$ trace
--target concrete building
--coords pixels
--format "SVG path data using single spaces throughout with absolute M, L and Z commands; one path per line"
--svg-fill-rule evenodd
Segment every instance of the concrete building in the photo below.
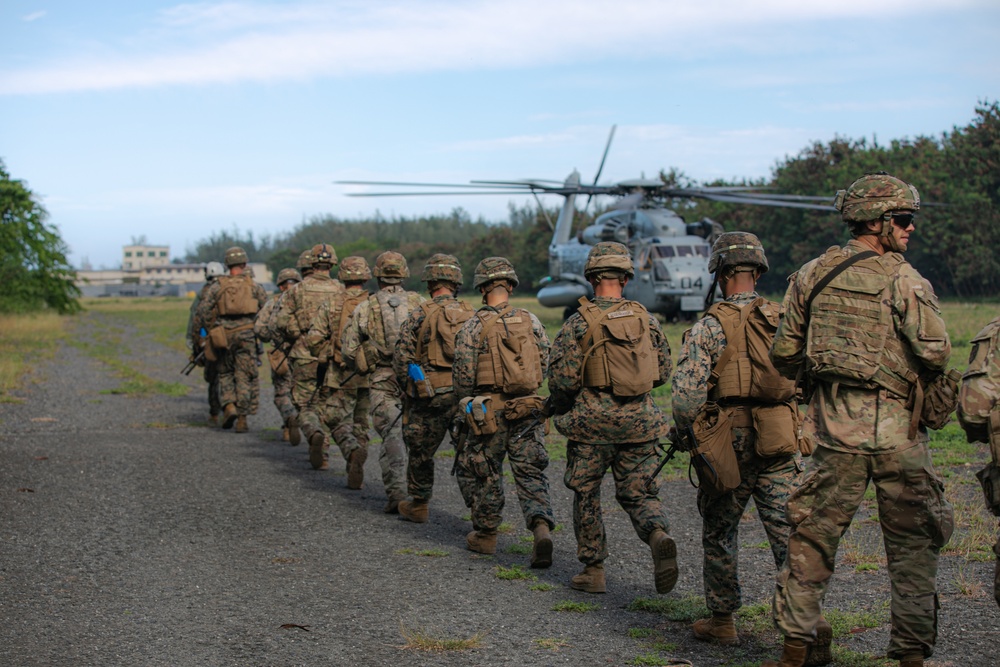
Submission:
M 170 257 L 169 246 L 133 245 L 128 245 L 123 247 L 121 268 L 126 271 L 135 271 L 150 267 L 162 266 L 170 264 Z

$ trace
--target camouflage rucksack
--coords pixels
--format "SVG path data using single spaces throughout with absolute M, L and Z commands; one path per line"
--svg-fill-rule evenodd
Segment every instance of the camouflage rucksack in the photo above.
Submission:
M 432 301 L 421 304 L 424 317 L 416 336 L 416 356 L 435 394 L 438 388 L 451 386 L 456 334 L 469 319 L 476 313 L 466 302 L 455 299 L 440 303 Z M 432 395 L 427 389 L 422 390 L 412 379 L 407 382 L 408 393 L 413 397 L 428 398 Z M 425 337 L 428 341 L 424 344 Z
M 382 289 L 369 297 L 370 310 L 368 335 L 369 341 L 377 350 L 381 359 L 380 365 L 388 365 L 392 357 L 394 348 L 399 335 L 400 328 L 419 299 L 413 292 Z
M 252 281 L 248 276 L 242 275 L 235 276 L 222 276 L 218 278 L 220 290 L 217 302 L 218 312 L 220 316 L 230 316 L 253 315 L 258 312 L 259 305 L 253 294 Z
M 614 395 L 626 397 L 639 396 L 650 391 L 659 377 L 658 356 L 653 348 L 649 327 L 649 313 L 641 303 L 624 300 L 604 312 L 585 298 L 581 298 L 579 313 L 588 323 L 588 330 L 581 343 L 584 354 L 582 366 L 582 386 L 600 388 L 610 387 Z
M 542 376 L 540 355 L 534 334 L 530 314 L 522 309 L 513 309 L 508 305 L 498 313 L 482 309 L 477 314 L 483 323 L 479 342 L 488 341 L 489 356 L 481 354 L 478 359 L 476 385 L 481 390 L 521 396 L 535 392 L 542 384 Z
M 995 442 L 994 455 L 1000 463 L 1000 407 L 997 400 L 1000 395 L 1000 316 L 991 322 L 973 338 L 968 370 L 964 373 L 959 394 L 958 418 L 969 439 L 974 441 Z

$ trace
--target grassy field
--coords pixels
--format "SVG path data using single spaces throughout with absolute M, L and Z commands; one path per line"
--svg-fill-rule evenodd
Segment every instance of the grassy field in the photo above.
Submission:
M 21 387 L 31 362 L 52 357 L 59 339 L 65 336 L 65 325 L 69 317 L 48 313 L 32 315 L 0 315 L 0 402 L 15 402 L 19 400 L 10 393 Z

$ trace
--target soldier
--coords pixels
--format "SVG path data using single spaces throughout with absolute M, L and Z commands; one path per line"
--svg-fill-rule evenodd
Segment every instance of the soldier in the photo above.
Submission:
M 199 307 L 210 286 L 215 283 L 217 279 L 225 274 L 225 269 L 220 262 L 208 262 L 204 270 L 206 282 L 191 304 L 187 331 L 188 345 L 192 351 L 192 360 L 196 359 L 202 352 L 206 352 L 203 358 L 203 377 L 207 385 L 207 393 L 210 411 L 209 424 L 214 426 L 218 424 L 218 416 L 222 410 L 219 399 L 218 384 L 218 359 L 208 359 L 209 353 L 205 351 L 207 332 L 210 327 L 198 317 Z
M 309 403 L 318 398 L 320 366 L 318 359 L 310 353 L 303 336 L 309 329 L 321 305 L 333 299 L 344 291 L 344 286 L 330 275 L 330 271 L 337 263 L 337 256 L 333 246 L 326 244 L 317 244 L 308 252 L 312 270 L 300 283 L 286 293 L 277 312 L 275 326 L 284 343 L 290 346 L 288 357 L 291 369 L 292 399 L 299 414 L 289 420 L 290 442 L 293 446 L 299 444 L 298 431 L 304 434 L 310 445 L 310 461 L 314 460 L 313 450 L 321 452 L 326 436 L 326 428 Z
M 777 569 L 785 560 L 789 528 L 784 514 L 788 496 L 797 487 L 800 471 L 798 452 L 798 411 L 795 399 L 795 382 L 780 377 L 767 356 L 780 317 L 780 305 L 761 298 L 755 290 L 758 278 L 768 270 L 768 262 L 758 237 L 747 232 L 726 232 L 715 241 L 709 264 L 725 299 L 709 308 L 705 316 L 686 332 L 672 381 L 672 411 L 678 430 L 683 434 L 709 405 L 725 410 L 732 425 L 732 445 L 737 459 L 741 481 L 737 488 L 718 496 L 700 486 L 697 503 L 703 520 L 703 573 L 706 602 L 713 617 L 696 621 L 692 627 L 695 638 L 731 646 L 739 643 L 732 615 L 742 606 L 738 572 L 738 528 L 751 496 L 768 537 Z M 831 629 L 826 623 L 824 638 L 828 655 Z M 691 445 L 689 439 L 683 436 L 675 441 Z
M 374 273 L 380 289 L 356 308 L 342 335 L 342 355 L 349 369 L 368 377 L 373 427 L 383 440 L 379 459 L 387 501 L 386 512 L 398 509 L 397 500 L 405 496 L 405 473 L 406 459 L 400 422 L 401 416 L 402 393 L 392 368 L 393 352 L 401 326 L 411 311 L 423 301 L 419 294 L 404 289 L 400 283 L 410 275 L 405 258 L 399 253 L 388 251 L 377 256 Z
M 901 667 L 921 667 L 932 652 L 936 637 L 938 600 L 935 583 L 939 550 L 952 535 L 952 509 L 943 496 L 943 483 L 932 467 L 922 401 L 924 380 L 941 375 L 950 355 L 950 343 L 932 287 L 904 258 L 920 201 L 915 187 L 881 171 L 863 176 L 837 195 L 836 204 L 853 237 L 844 248 L 834 246 L 792 275 L 784 302 L 785 313 L 770 351 L 775 366 L 787 379 L 806 377 L 813 385 L 806 421 L 816 443 L 812 470 L 788 502 L 787 515 L 791 528 L 786 562 L 778 576 L 774 604 L 775 621 L 785 638 L 781 662 L 766 661 L 763 665 L 789 667 L 803 665 L 821 614 L 821 604 L 832 573 L 839 541 L 850 524 L 870 481 L 875 483 L 891 587 L 891 632 L 887 657 L 899 660 Z
M 997 317 L 973 338 L 969 366 L 963 377 L 959 398 L 958 413 L 959 422 L 965 431 L 969 442 L 989 443 L 992 461 L 978 474 L 984 490 L 988 509 L 995 515 L 1000 516 L 1000 400 L 1000 317 Z M 996 602 L 1000 606 L 1000 538 L 993 547 L 998 561 L 995 569 L 994 592 Z
M 277 279 L 278 292 L 271 296 L 257 315 L 255 320 L 254 331 L 258 340 L 272 343 L 272 348 L 268 355 L 272 383 L 274 394 L 274 404 L 282 418 L 283 427 L 282 438 L 286 442 L 290 440 L 290 429 L 289 425 L 297 414 L 291 395 L 291 375 L 288 360 L 290 347 L 275 330 L 276 314 L 280 310 L 281 298 L 290 288 L 301 281 L 301 276 L 297 270 L 290 268 L 280 270 Z
M 223 410 L 223 428 L 228 429 L 236 425 L 236 433 L 248 432 L 247 415 L 257 413 L 259 394 L 256 342 L 253 329 L 255 316 L 266 300 L 266 292 L 245 272 L 248 261 L 247 253 L 241 247 L 232 247 L 225 252 L 225 263 L 229 270 L 229 275 L 220 277 L 207 290 L 198 310 L 199 321 L 214 323 L 209 335 L 214 348 L 224 350 L 219 363 L 219 397 Z
M 494 554 L 504 505 L 503 461 L 508 456 L 526 526 L 535 535 L 530 567 L 547 568 L 552 564 L 552 543 L 549 532 L 554 526 L 546 468 L 549 462 L 544 442 L 544 420 L 537 419 L 543 408 L 543 399 L 535 393 L 541 385 L 548 366 L 550 342 L 540 321 L 526 309 L 510 307 L 509 296 L 518 283 L 515 269 L 505 257 L 490 257 L 481 261 L 475 271 L 474 286 L 483 296 L 484 305 L 459 331 L 455 339 L 454 388 L 457 399 L 470 408 L 467 414 L 471 431 L 458 457 L 458 464 L 474 481 L 474 491 L 470 493 L 473 529 L 465 539 L 469 550 L 485 554 Z
M 434 482 L 434 457 L 457 411 L 457 399 L 453 390 L 452 373 L 455 339 L 458 329 L 475 313 L 470 305 L 456 298 L 463 281 L 461 266 L 457 258 L 444 254 L 434 254 L 426 263 L 420 280 L 426 283 L 430 299 L 413 310 L 401 326 L 393 357 L 393 369 L 400 386 L 405 387 L 402 426 L 408 457 L 406 470 L 408 499 L 390 496 L 389 511 L 400 513 L 404 519 L 420 523 L 428 520 L 428 506 Z M 468 480 L 460 477 L 460 484 Z
M 365 284 L 373 275 L 364 257 L 352 256 L 341 261 L 338 278 L 346 288 L 332 300 L 322 304 L 305 338 L 310 353 L 318 359 L 321 365 L 328 364 L 324 385 L 320 388 L 316 411 L 347 463 L 349 489 L 358 490 L 363 486 L 363 467 L 367 457 L 370 402 L 367 377 L 348 370 L 342 356 L 341 336 L 355 308 L 370 297 Z M 322 470 L 328 469 L 329 441 L 324 441 L 320 449 L 310 448 L 310 459 L 313 467 Z
M 657 593 L 668 593 L 677 581 L 676 547 L 654 483 L 648 489 L 645 482 L 656 466 L 656 442 L 669 431 L 667 420 L 648 392 L 668 381 L 671 369 L 670 349 L 657 320 L 639 303 L 621 298 L 624 285 L 635 275 L 628 249 L 621 243 L 601 242 L 590 249 L 584 274 L 596 292 L 592 303 L 581 297 L 579 310 L 564 323 L 553 345 L 548 378 L 555 427 L 568 438 L 565 483 L 574 493 L 574 522 L 578 558 L 586 567 L 571 580 L 571 588 L 591 593 L 606 592 L 604 562 L 608 554 L 600 500 L 600 485 L 609 466 L 614 476 L 617 501 L 628 514 L 639 537 L 651 547 Z

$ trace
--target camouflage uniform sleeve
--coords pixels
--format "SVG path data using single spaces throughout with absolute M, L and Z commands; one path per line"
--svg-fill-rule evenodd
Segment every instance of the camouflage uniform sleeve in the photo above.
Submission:
M 672 370 L 672 363 L 671 352 L 669 342 L 662 332 L 659 322 L 654 315 L 649 314 L 649 319 L 650 333 L 653 346 L 656 349 L 659 368 L 659 377 L 654 383 L 654 387 L 664 385 L 669 381 Z
M 278 296 L 276 295 L 270 298 L 257 313 L 254 323 L 254 332 L 256 337 L 261 340 L 267 342 L 271 342 L 272 334 L 268 325 L 274 308 L 278 301 Z
M 298 305 L 296 297 L 297 293 L 297 285 L 286 292 L 279 307 L 275 316 L 274 325 L 276 330 L 286 342 L 295 342 L 302 334 L 295 315 L 295 311 Z
M 893 304 L 897 330 L 909 343 L 910 348 L 926 369 L 932 371 L 944 371 L 950 358 L 951 346 L 945 324 L 941 316 L 938 300 L 929 282 L 907 263 L 900 265 L 900 271 L 893 283 Z
M 195 295 L 189 310 L 189 317 L 187 331 L 187 343 L 189 348 L 195 346 L 197 337 L 196 334 L 199 330 L 197 313 L 201 298 L 200 292 Z
M 564 323 L 551 348 L 547 378 L 554 414 L 563 414 L 571 408 L 581 388 L 580 371 L 583 353 L 578 340 L 586 330 L 586 323 L 579 314 L 575 313 Z
M 258 309 L 262 308 L 268 299 L 268 295 L 262 286 L 254 281 L 252 292 L 254 296 L 258 303 Z
M 541 365 L 541 373 L 543 378 L 546 376 L 548 368 L 551 349 L 551 344 L 544 327 L 538 318 L 532 313 L 526 311 L 530 317 L 532 322 L 532 328 L 538 348 Z
M 366 300 L 357 307 L 349 317 L 341 338 L 341 353 L 347 366 L 352 370 L 356 367 L 355 362 L 357 353 L 365 337 L 369 313 L 371 308 L 370 301 Z
M 721 326 L 716 318 L 708 316 L 696 322 L 692 328 L 685 332 L 676 370 L 672 379 L 672 413 L 677 426 L 682 430 L 693 422 L 708 399 L 707 384 L 713 368 L 726 342 Z
M 219 288 L 217 281 L 210 287 L 204 295 L 197 311 L 197 317 L 200 325 L 209 328 L 209 324 L 213 323 L 216 318 L 216 310 Z
M 306 332 L 304 339 L 311 355 L 317 358 L 321 364 L 328 360 L 329 344 L 333 327 L 331 321 L 331 302 L 327 301 L 321 304 L 308 332 Z
M 410 363 L 420 363 L 416 357 L 417 335 L 425 318 L 424 311 L 418 306 L 411 310 L 406 320 L 401 324 L 399 333 L 393 353 L 392 367 L 400 386 L 406 386 L 408 375 L 408 368 Z
M 805 296 L 802 289 L 802 271 L 792 274 L 789 278 L 789 284 L 784 297 L 782 308 L 784 313 L 778 327 L 769 352 L 770 359 L 778 372 L 787 379 L 797 380 L 805 360 L 806 339 L 805 304 Z
M 482 327 L 482 322 L 478 316 L 473 316 L 457 331 L 455 339 L 455 350 L 452 369 L 453 387 L 456 399 L 460 401 L 464 398 L 475 395 L 476 377 L 479 351 L 478 346 L 479 333 Z

